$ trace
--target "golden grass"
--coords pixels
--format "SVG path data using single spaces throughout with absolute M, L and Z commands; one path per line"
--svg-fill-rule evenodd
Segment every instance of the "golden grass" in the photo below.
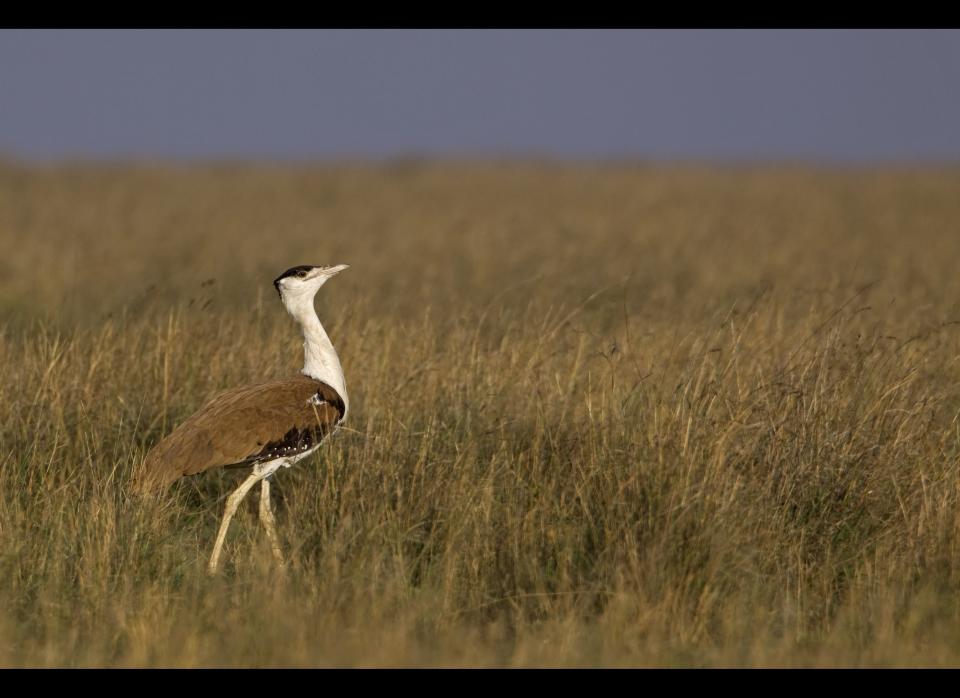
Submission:
M 0 665 L 9 666 L 879 666 L 960 664 L 960 277 L 960 173 L 956 170 L 843 170 L 429 163 L 410 161 L 377 166 L 0 166 L 0 574 Z M 351 393 L 351 422 L 315 456 L 275 478 L 279 532 L 292 565 L 285 575 L 274 568 L 251 494 L 231 528 L 219 578 L 204 575 L 225 495 L 243 474 L 233 471 L 187 478 L 156 504 L 130 500 L 124 490 L 133 466 L 158 439 L 220 389 L 298 370 L 301 342 L 269 283 L 279 271 L 299 263 L 352 265 L 320 292 L 317 307 L 341 355 Z

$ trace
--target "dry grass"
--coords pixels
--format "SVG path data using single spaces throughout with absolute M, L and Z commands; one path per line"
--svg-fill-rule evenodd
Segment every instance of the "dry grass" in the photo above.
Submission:
M 266 167 L 0 166 L 0 509 L 0 662 L 5 666 L 306 666 L 483 665 L 695 666 L 960 665 L 960 307 L 960 171 L 655 168 L 501 164 L 428 164 L 411 161 L 382 166 Z M 299 339 L 269 285 L 277 272 L 296 263 L 352 265 L 322 290 L 317 307 L 342 357 L 351 391 L 351 429 L 274 482 L 279 528 L 292 565 L 286 576 L 273 567 L 252 494 L 232 526 L 219 578 L 203 574 L 225 497 L 241 473 L 213 473 L 185 480 L 155 505 L 129 500 L 123 491 L 134 463 L 164 434 L 219 389 L 299 369 Z

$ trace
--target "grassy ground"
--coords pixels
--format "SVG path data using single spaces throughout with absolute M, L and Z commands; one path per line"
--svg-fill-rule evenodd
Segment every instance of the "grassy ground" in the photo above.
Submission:
M 857 666 L 960 665 L 960 171 L 695 168 L 398 162 L 381 166 L 279 167 L 0 166 L 0 665 L 9 666 Z M 351 394 L 350 426 L 309 459 L 277 476 L 273 487 L 280 534 L 291 564 L 285 574 L 274 568 L 252 493 L 233 523 L 218 578 L 204 575 L 225 498 L 243 472 L 215 472 L 183 480 L 158 503 L 131 501 L 124 490 L 133 467 L 158 439 L 220 389 L 294 372 L 301 366 L 300 339 L 269 283 L 280 271 L 298 263 L 352 265 L 319 293 L 317 309 L 342 357 Z

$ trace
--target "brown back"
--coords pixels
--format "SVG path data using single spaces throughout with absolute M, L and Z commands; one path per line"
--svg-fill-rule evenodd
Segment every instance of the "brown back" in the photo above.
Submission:
M 283 456 L 301 453 L 318 444 L 336 425 L 344 415 L 344 403 L 335 390 L 326 384 L 303 375 L 237 388 L 218 395 L 161 441 L 148 453 L 143 468 L 133 482 L 131 490 L 141 494 L 165 489 L 180 477 L 195 474 L 212 468 L 234 465 L 251 465 Z

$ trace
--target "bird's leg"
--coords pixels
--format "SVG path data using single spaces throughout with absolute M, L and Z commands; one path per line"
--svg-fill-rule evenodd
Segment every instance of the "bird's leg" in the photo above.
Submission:
M 276 532 L 276 524 L 274 515 L 272 509 L 270 495 L 270 478 L 266 477 L 261 482 L 261 490 L 259 511 L 261 521 L 264 525 L 269 539 L 273 554 L 280 566 L 284 567 L 284 561 L 278 536 Z
M 228 498 L 222 521 L 208 568 L 209 574 L 214 574 L 217 570 L 219 557 L 230 522 L 240 503 L 252 487 L 263 478 L 264 474 L 255 470 Z

